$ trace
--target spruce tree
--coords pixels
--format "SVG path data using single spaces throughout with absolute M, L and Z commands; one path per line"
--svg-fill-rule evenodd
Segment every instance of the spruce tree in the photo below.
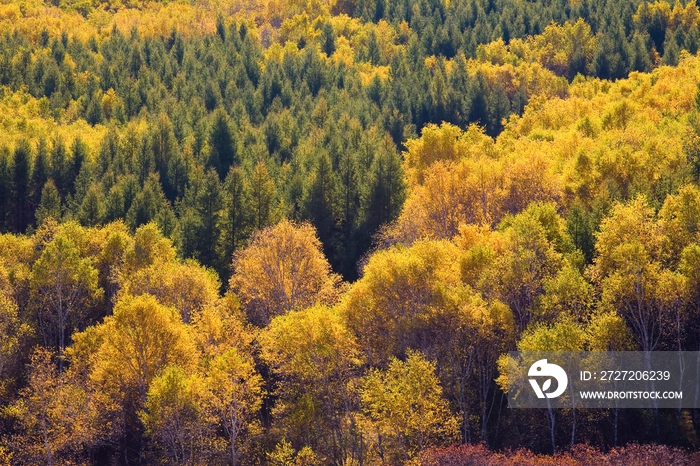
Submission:
M 234 134 L 229 124 L 228 115 L 222 110 L 218 110 L 214 115 L 214 120 L 210 134 L 210 153 L 208 167 L 214 168 L 219 176 L 220 181 L 224 179 L 230 167 L 236 162 L 237 152 L 237 145 Z
M 276 196 L 276 190 L 274 182 L 270 176 L 266 164 L 263 160 L 259 160 L 249 175 L 250 183 L 251 204 L 253 216 L 253 224 L 256 229 L 261 229 L 271 224 L 275 215 L 273 204 Z
M 43 187 L 47 180 L 49 175 L 49 160 L 48 145 L 46 139 L 42 137 L 39 140 L 37 147 L 37 152 L 34 159 L 34 164 L 31 177 L 31 194 L 33 206 L 38 206 L 41 200 L 41 195 Z
M 252 211 L 250 195 L 243 170 L 239 167 L 232 167 L 225 181 L 222 191 L 222 214 L 219 219 L 219 255 L 221 260 L 219 268 L 221 276 L 225 275 L 230 265 L 233 253 L 236 249 L 244 244 L 245 239 L 249 236 L 252 229 L 252 220 L 251 215 Z
M 316 168 L 311 178 L 304 204 L 304 218 L 310 220 L 316 228 L 318 233 L 319 238 L 324 244 L 328 254 L 331 236 L 335 229 L 335 221 L 333 204 L 336 194 L 337 184 L 330 160 L 328 155 L 324 150 L 318 153 Z
M 365 227 L 369 233 L 375 232 L 382 225 L 395 219 L 400 212 L 405 195 L 401 158 L 388 136 L 384 139 L 382 147 L 375 157 L 372 163 L 368 190 L 364 201 Z
M 508 116 L 510 112 L 510 102 L 503 86 L 500 82 L 497 82 L 493 90 L 489 94 L 487 102 L 488 117 L 487 134 L 494 137 L 501 133 L 503 127 L 502 120 Z
M 219 213 L 221 209 L 221 204 L 220 185 L 218 175 L 214 170 L 210 170 L 205 174 L 196 190 L 196 198 L 195 205 L 199 215 L 200 223 L 200 228 L 198 234 L 198 258 L 204 265 L 213 266 L 217 264 L 216 249 L 216 245 L 218 237 L 218 233 Z
M 10 152 L 7 147 L 0 147 L 0 232 L 6 232 L 11 229 L 10 218 L 12 191 L 12 172 Z
M 152 174 L 148 179 L 143 188 L 138 193 L 134 199 L 126 215 L 127 222 L 134 231 L 140 226 L 155 220 L 158 213 L 165 204 L 165 197 L 156 175 Z
M 18 144 L 14 151 L 13 164 L 13 200 L 14 232 L 23 233 L 31 221 L 30 213 L 31 209 L 30 200 L 28 196 L 30 191 L 30 186 L 29 181 L 30 177 L 32 152 L 30 144 L 27 140 L 22 140 Z
M 79 208 L 78 217 L 81 224 L 87 227 L 92 227 L 102 224 L 105 215 L 104 196 L 101 188 L 98 183 L 93 183 L 88 189 Z
M 68 166 L 67 182 L 69 187 L 69 193 L 75 193 L 75 184 L 79 174 L 80 174 L 83 164 L 88 157 L 88 148 L 87 146 L 80 137 L 76 137 L 71 146 L 71 152 L 72 158 Z
M 54 141 L 51 153 L 51 159 L 50 178 L 52 178 L 55 185 L 63 199 L 69 192 L 70 186 L 68 179 L 69 175 L 68 158 L 65 144 L 60 134 Z
M 57 221 L 61 219 L 61 200 L 60 195 L 52 179 L 49 178 L 42 189 L 41 200 L 35 214 L 37 228 L 49 217 Z

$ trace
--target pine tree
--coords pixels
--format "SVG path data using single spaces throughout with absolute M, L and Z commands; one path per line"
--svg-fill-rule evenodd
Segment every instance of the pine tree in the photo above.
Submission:
M 392 142 L 385 137 L 382 148 L 375 157 L 372 163 L 369 185 L 364 208 L 366 229 L 370 233 L 375 232 L 383 224 L 394 220 L 399 214 L 405 195 L 405 191 L 401 159 Z
M 87 159 L 82 164 L 74 183 L 74 194 L 71 199 L 68 200 L 68 205 L 69 209 L 75 216 L 79 216 L 80 207 L 90 187 L 94 184 L 97 177 L 97 166 L 91 159 Z
M 334 204 L 337 186 L 330 160 L 326 152 L 322 151 L 318 155 L 316 168 L 310 182 L 304 203 L 303 217 L 311 221 L 316 228 L 319 237 L 328 252 L 330 240 L 335 229 Z
M 226 42 L 226 29 L 223 16 L 219 13 L 216 18 L 216 31 L 220 38 L 222 42 Z
M 330 22 L 325 22 L 322 27 L 321 34 L 321 44 L 323 52 L 329 57 L 334 53 L 336 45 L 335 44 L 336 39 L 336 35 L 332 25 Z
M 153 154 L 152 147 L 148 143 L 148 139 L 145 134 L 141 143 L 138 147 L 136 165 L 137 174 L 139 183 L 143 184 L 155 170 L 155 159 Z
M 259 160 L 253 169 L 250 175 L 250 191 L 252 203 L 253 223 L 254 227 L 259 230 L 269 225 L 273 222 L 275 213 L 273 204 L 276 194 L 275 182 L 271 179 L 267 166 L 264 161 Z
M 448 118 L 447 112 L 448 100 L 448 91 L 443 68 L 444 64 L 441 61 L 434 74 L 430 84 L 430 95 L 432 102 L 432 121 L 441 122 Z
M 76 180 L 81 171 L 83 164 L 88 157 L 88 148 L 84 141 L 79 137 L 76 138 L 71 146 L 72 159 L 68 167 L 68 171 L 67 182 L 69 187 L 70 193 L 75 193 L 75 186 Z
M 211 266 L 217 265 L 216 246 L 218 234 L 219 213 L 221 209 L 221 200 L 219 179 L 215 170 L 209 170 L 204 176 L 196 190 L 196 198 L 195 205 L 199 215 L 200 223 L 200 228 L 198 234 L 198 258 L 204 265 Z
M 483 126 L 488 125 L 488 117 L 487 98 L 489 91 L 486 77 L 480 69 L 476 75 L 474 80 L 472 80 L 469 94 L 471 103 L 469 117 L 469 121 L 477 123 Z
M 78 213 L 78 217 L 81 224 L 87 227 L 93 227 L 102 223 L 105 215 L 104 196 L 101 188 L 98 183 L 93 183 L 88 189 L 83 199 Z
M 22 140 L 18 144 L 14 152 L 13 165 L 13 201 L 14 231 L 23 233 L 31 221 L 31 210 L 30 201 L 28 196 L 30 189 L 29 178 L 30 178 L 32 151 L 28 141 Z
M 355 263 L 357 259 L 357 240 L 356 235 L 360 218 L 360 175 L 357 157 L 357 150 L 350 146 L 340 152 L 337 166 L 338 180 L 336 194 L 336 215 L 338 219 L 339 233 L 337 243 L 336 257 L 332 259 L 337 270 L 347 277 L 354 275 Z
M 375 30 L 371 29 L 366 47 L 366 59 L 373 65 L 379 65 L 381 58 L 381 52 Z
M 157 225 L 163 235 L 168 238 L 173 238 L 176 234 L 179 223 L 177 217 L 171 204 L 167 199 L 163 200 L 163 205 L 157 213 L 155 219 Z
M 167 178 L 164 183 L 166 196 L 169 200 L 173 201 L 177 198 L 181 198 L 184 194 L 185 188 L 189 183 L 189 172 L 194 163 L 189 156 L 178 150 L 173 155 L 170 159 L 167 169 Z
M 105 201 L 105 222 L 111 222 L 125 217 L 126 211 L 124 205 L 124 196 L 120 184 L 116 184 L 110 188 Z
M 111 127 L 100 143 L 100 148 L 97 155 L 97 166 L 99 175 L 103 175 L 110 170 L 116 175 L 124 174 L 123 160 L 121 160 L 121 156 L 119 144 L 119 134 L 115 128 Z
M 0 147 L 0 232 L 5 232 L 11 229 L 10 221 L 10 217 L 12 193 L 12 176 L 10 150 L 6 147 Z
M 70 186 L 68 182 L 68 157 L 64 142 L 60 135 L 54 141 L 51 153 L 51 161 L 50 178 L 52 178 L 61 196 L 64 197 L 68 194 Z
M 452 69 L 449 77 L 450 85 L 448 89 L 448 98 L 447 109 L 450 122 L 460 126 L 464 126 L 468 125 L 471 103 L 469 92 L 470 88 L 470 80 L 467 68 L 467 63 L 464 54 L 460 54 L 455 58 Z
M 219 253 L 221 260 L 219 268 L 221 276 L 226 276 L 234 251 L 243 244 L 245 239 L 250 235 L 252 228 L 252 212 L 250 195 L 243 170 L 239 167 L 232 167 L 225 181 L 222 192 L 222 214 L 219 220 Z
M 680 53 L 680 49 L 676 41 L 675 37 L 671 34 L 667 34 L 666 40 L 664 43 L 663 64 L 671 66 L 677 66 L 679 58 Z
M 166 194 L 169 199 L 174 199 L 177 190 L 177 186 L 171 186 L 169 182 L 168 171 L 171 161 L 179 150 L 172 123 L 166 114 L 161 113 L 156 122 L 152 125 L 150 139 L 153 156 L 155 165 L 155 169 L 159 175 L 160 182 L 164 187 Z
M 102 123 L 104 118 L 103 115 L 103 111 L 101 99 L 102 95 L 101 93 L 94 93 L 89 99 L 85 112 L 85 119 L 89 124 L 94 125 Z
M 503 86 L 499 81 L 498 81 L 488 96 L 487 103 L 488 117 L 487 134 L 494 137 L 501 133 L 503 127 L 502 120 L 508 116 L 510 112 L 510 102 Z
M 37 152 L 34 159 L 34 163 L 31 178 L 32 205 L 36 206 L 40 203 L 43 187 L 47 180 L 49 175 L 49 157 L 46 139 L 42 137 L 39 141 L 37 147 Z
M 213 167 L 219 175 L 219 179 L 223 180 L 228 172 L 229 168 L 235 163 L 237 163 L 237 143 L 233 132 L 230 127 L 228 116 L 222 109 L 214 113 L 214 121 L 210 135 L 210 153 L 208 167 Z
M 141 189 L 133 200 L 126 215 L 126 221 L 134 231 L 140 226 L 155 220 L 158 213 L 164 206 L 166 200 L 157 177 L 154 173 L 148 179 L 143 188 Z

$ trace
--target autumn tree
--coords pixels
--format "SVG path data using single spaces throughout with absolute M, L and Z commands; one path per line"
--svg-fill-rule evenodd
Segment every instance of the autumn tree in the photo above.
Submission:
M 235 253 L 233 263 L 234 273 L 230 281 L 230 286 L 238 295 L 251 321 L 259 325 L 266 325 L 276 315 L 282 314 L 290 310 L 306 307 L 318 301 L 327 302 L 335 299 L 338 277 L 331 272 L 330 267 L 322 252 L 320 243 L 312 226 L 308 224 L 297 224 L 284 220 L 277 225 L 266 229 L 254 235 L 251 244 L 245 249 Z
M 435 374 L 435 365 L 424 358 L 420 353 L 410 352 L 405 361 L 392 359 L 386 371 L 372 370 L 363 378 L 360 393 L 363 410 L 368 417 L 367 434 L 371 436 L 375 453 L 382 463 L 394 464 L 414 457 L 418 452 L 431 445 L 438 445 L 453 442 L 457 432 L 457 422 L 450 412 L 446 401 L 442 396 L 442 388 Z
M 568 240 L 564 238 L 564 224 L 554 213 L 554 223 L 549 226 L 547 216 L 541 214 L 548 211 L 553 212 L 553 206 L 532 204 L 526 211 L 504 221 L 501 226 L 504 234 L 503 249 L 486 272 L 488 278 L 483 283 L 485 294 L 498 298 L 511 308 L 521 331 L 525 329 L 533 317 L 537 299 L 543 293 L 546 280 L 553 278 L 562 264 L 562 254 L 568 246 Z
M 58 348 L 59 367 L 63 367 L 63 353 L 70 340 L 71 331 L 76 328 L 84 327 L 89 321 L 88 311 L 104 293 L 97 283 L 98 274 L 90 259 L 81 256 L 73 238 L 66 234 L 59 234 L 48 244 L 32 267 L 30 286 L 31 299 L 38 321 L 45 345 Z
M 195 361 L 196 351 L 188 335 L 187 329 L 176 310 L 159 304 L 153 296 L 144 295 L 136 297 L 126 296 L 116 304 L 113 315 L 106 318 L 103 323 L 94 328 L 101 336 L 101 343 L 97 350 L 96 364 L 93 369 L 93 379 L 108 384 L 121 390 L 125 396 L 135 395 L 141 404 L 145 401 L 149 384 L 161 369 L 170 364 L 178 364 L 185 368 L 190 368 Z M 88 338 L 88 334 L 81 338 Z
M 33 331 L 30 325 L 20 319 L 19 308 L 17 301 L 13 294 L 13 288 L 8 271 L 0 261 L 0 332 L 5 336 L 0 344 L 0 380 L 0 399 L 5 399 L 16 390 L 19 380 L 22 358 Z
M 175 260 L 176 252 L 171 241 L 163 236 L 155 223 L 149 223 L 138 228 L 133 237 L 133 243 L 131 243 L 125 253 L 124 260 L 124 265 L 125 273 L 132 273 L 139 269 L 163 262 L 171 262 Z
M 149 294 L 156 297 L 161 304 L 174 307 L 180 314 L 183 321 L 189 323 L 192 317 L 206 306 L 211 305 L 217 300 L 220 284 L 216 275 L 192 261 L 187 261 L 183 264 L 174 262 L 160 263 L 139 270 L 125 280 L 124 287 L 125 292 L 134 296 Z
M 145 402 L 145 409 L 139 414 L 145 428 L 145 434 L 152 439 L 158 455 L 168 462 L 174 464 L 190 464 L 210 460 L 213 453 L 216 453 L 217 446 L 214 420 L 206 414 L 204 405 L 207 394 L 204 381 L 198 373 L 187 373 L 180 367 L 174 365 L 167 367 L 150 383 Z
M 230 168 L 237 160 L 237 143 L 235 138 L 235 134 L 230 127 L 228 116 L 223 110 L 218 110 L 214 115 L 214 119 L 209 139 L 211 150 L 208 166 L 213 167 L 219 175 L 220 180 L 224 179 Z
M 242 456 L 241 451 L 249 437 L 259 432 L 260 427 L 254 417 L 262 406 L 264 381 L 257 371 L 253 360 L 250 355 L 233 347 L 212 358 L 207 367 L 205 382 L 210 392 L 207 407 L 209 414 L 222 426 L 226 436 L 227 451 L 231 464 L 238 464 Z
M 110 426 L 110 431 L 103 436 L 120 447 L 120 454 L 130 458 L 137 458 L 143 455 L 143 424 L 138 415 L 146 406 L 150 386 L 166 367 L 176 365 L 189 373 L 197 366 L 198 354 L 187 327 L 182 321 L 177 309 L 160 305 L 152 295 L 133 297 L 125 295 L 116 303 L 113 315 L 106 317 L 101 324 L 89 328 L 74 337 L 75 342 L 71 349 L 71 356 L 76 367 L 86 374 L 93 391 L 107 396 L 112 403 L 101 411 L 101 419 Z
M 72 383 L 56 370 L 52 352 L 42 348 L 36 348 L 31 357 L 27 385 L 21 392 L 21 399 L 9 406 L 7 413 L 18 422 L 19 432 L 11 438 L 10 444 L 18 461 L 30 463 L 41 463 L 49 465 L 86 461 L 88 450 L 102 432 L 97 423 L 97 414 L 91 405 L 88 395 L 80 386 Z
M 362 446 L 357 442 L 358 428 L 352 411 L 356 408 L 355 395 L 349 385 L 363 360 L 354 336 L 345 325 L 339 312 L 321 305 L 315 306 L 275 317 L 260 336 L 263 359 L 279 379 L 277 393 L 279 400 L 274 410 L 285 437 L 296 445 L 308 445 L 323 458 L 335 464 L 341 464 L 348 458 L 361 458 Z
M 618 311 L 627 321 L 643 351 L 651 351 L 673 336 L 673 325 L 684 299 L 682 279 L 677 273 L 664 267 L 665 240 L 654 213 L 644 197 L 639 197 L 626 204 L 616 204 L 609 217 L 603 220 L 596 245 L 595 276 L 602 290 L 601 304 L 604 308 Z
M 435 348 L 435 337 L 439 332 L 446 310 L 452 308 L 452 296 L 460 290 L 457 247 L 446 241 L 419 241 L 409 248 L 398 246 L 375 253 L 365 267 L 363 277 L 354 283 L 340 305 L 349 326 L 356 335 L 369 362 L 374 365 L 386 363 L 392 356 L 403 356 L 408 349 L 421 350 L 432 355 Z

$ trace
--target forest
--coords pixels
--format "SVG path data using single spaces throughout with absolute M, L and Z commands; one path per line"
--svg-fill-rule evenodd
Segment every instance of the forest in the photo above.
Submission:
M 0 465 L 138 464 L 316 466 L 592 465 L 699 464 L 700 412 L 696 409 L 595 409 L 521 410 L 508 408 L 507 351 L 700 351 L 700 9 L 695 2 L 558 0 L 148 0 L 0 0 Z

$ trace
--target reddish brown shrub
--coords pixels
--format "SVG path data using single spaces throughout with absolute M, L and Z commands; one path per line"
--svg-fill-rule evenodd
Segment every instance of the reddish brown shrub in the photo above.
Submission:
M 524 449 L 505 453 L 492 452 L 483 445 L 464 444 L 445 447 L 436 447 L 425 450 L 419 455 L 418 462 L 421 466 L 647 466 L 651 465 L 678 466 L 700 465 L 700 453 L 689 453 L 677 448 L 661 445 L 639 445 L 633 444 L 614 449 L 607 453 L 601 452 L 592 447 L 584 445 L 576 445 L 571 452 L 561 453 L 554 455 L 540 455 Z

